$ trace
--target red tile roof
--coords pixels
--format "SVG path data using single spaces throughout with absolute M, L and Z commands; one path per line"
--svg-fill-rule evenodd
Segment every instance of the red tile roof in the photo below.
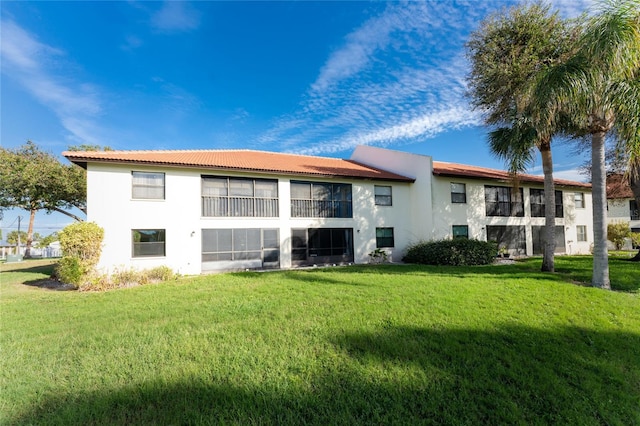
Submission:
M 413 182 L 415 179 L 379 169 L 350 160 L 248 150 L 168 150 L 164 151 L 67 151 L 62 154 L 70 161 L 83 167 L 88 163 L 92 162 L 198 168 L 231 171 L 244 171 L 261 172 L 271 174 L 285 174 L 309 176 L 336 177 Z
M 441 162 L 433 161 L 433 175 L 452 177 L 461 177 L 475 179 L 485 179 L 496 180 L 506 182 L 510 182 L 512 179 L 509 173 L 503 170 L 492 169 L 453 163 Z M 587 188 L 591 188 L 591 184 L 561 179 L 554 179 L 555 185 Z M 544 177 L 524 174 L 519 174 L 518 178 L 520 182 L 544 184 Z
M 619 174 L 613 174 L 606 177 L 606 191 L 608 199 L 617 199 L 634 198 L 634 195 L 627 179 L 625 179 L 623 175 Z

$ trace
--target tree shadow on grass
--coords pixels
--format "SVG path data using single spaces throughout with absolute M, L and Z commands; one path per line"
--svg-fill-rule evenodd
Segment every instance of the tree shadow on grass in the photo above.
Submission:
M 551 332 L 528 327 L 504 326 L 491 331 L 438 329 L 398 326 L 386 321 L 373 333 L 346 333 L 330 339 L 336 352 L 325 356 L 319 366 L 305 381 L 291 371 L 283 371 L 280 379 L 266 384 L 238 384 L 233 375 L 201 376 L 170 382 L 160 380 L 148 381 L 124 387 L 91 391 L 61 388 L 56 395 L 45 395 L 38 402 L 10 420 L 9 424 L 346 424 L 640 424 L 640 376 L 640 335 L 627 332 L 600 332 L 570 327 Z

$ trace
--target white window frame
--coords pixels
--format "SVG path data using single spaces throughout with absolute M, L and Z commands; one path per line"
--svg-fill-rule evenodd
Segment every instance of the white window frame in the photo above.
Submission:
M 132 199 L 139 200 L 164 200 L 166 195 L 166 174 L 162 172 L 136 171 L 131 171 L 132 181 L 132 194 L 131 192 Z M 142 178 L 146 175 L 148 177 L 161 178 L 161 185 L 148 184 L 140 183 L 136 183 L 136 177 Z M 138 193 L 140 192 L 146 192 L 154 189 L 156 190 L 162 188 L 162 196 L 151 196 Z M 141 190 L 143 191 L 136 191 L 136 189 Z
M 587 232 L 587 226 L 585 225 L 578 225 L 577 224 L 576 229 L 577 242 L 586 242 L 588 241 Z
M 388 185 L 374 185 L 374 193 L 375 205 L 380 206 L 392 206 L 393 202 L 392 197 L 393 197 L 392 190 L 392 186 Z M 378 191 L 384 189 L 388 188 L 388 194 L 385 193 L 379 194 Z

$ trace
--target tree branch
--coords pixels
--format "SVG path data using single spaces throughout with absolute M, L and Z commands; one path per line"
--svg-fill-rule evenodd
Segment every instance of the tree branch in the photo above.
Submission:
M 70 217 L 79 222 L 83 222 L 85 221 L 81 218 L 65 210 L 55 207 L 54 207 L 50 209 L 50 210 L 58 212 L 66 215 Z

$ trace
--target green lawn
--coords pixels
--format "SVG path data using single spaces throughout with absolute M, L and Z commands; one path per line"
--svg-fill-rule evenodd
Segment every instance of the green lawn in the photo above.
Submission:
M 19 283 L 46 277 L 52 267 L 25 264 L 27 270 L 0 273 L 0 424 L 359 424 L 526 424 L 625 425 L 640 424 L 640 264 L 611 259 L 612 293 L 574 284 L 589 280 L 590 257 L 558 257 L 558 274 L 539 274 L 540 258 L 511 265 L 467 268 L 381 265 L 277 272 L 214 275 L 103 293 L 51 291 Z

